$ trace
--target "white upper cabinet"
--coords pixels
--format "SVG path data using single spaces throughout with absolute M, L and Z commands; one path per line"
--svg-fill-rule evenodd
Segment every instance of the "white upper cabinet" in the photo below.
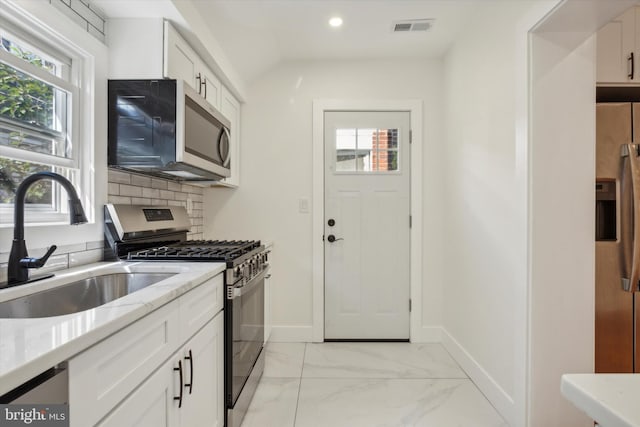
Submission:
M 635 7 L 628 10 L 622 15 L 601 28 L 597 34 L 597 82 L 605 84 L 627 84 L 640 83 L 640 8 Z
M 164 61 L 163 76 L 167 78 L 184 80 L 202 96 L 210 102 L 215 108 L 220 109 L 221 91 L 221 82 L 199 56 L 168 21 L 164 21 Z
M 197 76 L 200 60 L 195 52 L 169 23 L 164 21 L 164 58 L 163 77 L 183 80 L 193 88 L 199 91 Z

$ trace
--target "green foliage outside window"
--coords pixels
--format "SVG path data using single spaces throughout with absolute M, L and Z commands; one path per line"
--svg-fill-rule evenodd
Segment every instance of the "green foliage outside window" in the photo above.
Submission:
M 21 123 L 43 128 L 50 129 L 53 124 L 54 93 L 53 88 L 45 83 L 31 77 L 8 65 L 0 63 L 0 117 L 8 119 L 19 125 Z M 53 169 L 49 166 L 33 163 L 16 161 L 8 158 L 0 157 L 0 203 L 13 203 L 15 188 L 20 181 L 34 172 Z M 40 57 L 23 49 L 4 38 L 0 38 L 0 48 L 39 67 L 51 70 L 56 66 Z M 41 203 L 50 204 L 52 199 L 51 183 L 47 180 L 37 182 L 31 186 L 27 195 L 27 203 Z M 29 150 L 31 146 L 21 131 L 11 131 L 1 136 L 9 139 L 2 144 L 14 147 Z

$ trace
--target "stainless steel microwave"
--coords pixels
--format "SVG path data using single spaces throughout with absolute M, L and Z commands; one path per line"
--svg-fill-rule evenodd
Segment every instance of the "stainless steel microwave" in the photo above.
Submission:
M 230 176 L 230 122 L 184 81 L 176 80 L 108 80 L 108 166 L 180 181 L 215 181 Z

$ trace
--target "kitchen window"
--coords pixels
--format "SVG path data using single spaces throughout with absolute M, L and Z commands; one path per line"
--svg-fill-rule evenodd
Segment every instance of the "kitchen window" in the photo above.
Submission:
M 63 53 L 65 46 L 52 46 L 32 35 L 14 28 L 7 22 L 0 20 L 0 225 L 12 224 L 14 193 L 17 186 L 26 176 L 39 171 L 52 171 L 67 177 L 81 194 L 79 154 L 77 124 L 75 119 L 78 108 L 79 63 Z M 66 222 L 67 194 L 59 185 L 47 180 L 42 180 L 31 186 L 27 194 L 25 219 L 30 222 L 43 223 Z
M 394 172 L 399 171 L 398 162 L 399 153 L 398 142 L 398 129 L 345 128 L 347 129 L 336 129 L 336 172 L 363 173 Z

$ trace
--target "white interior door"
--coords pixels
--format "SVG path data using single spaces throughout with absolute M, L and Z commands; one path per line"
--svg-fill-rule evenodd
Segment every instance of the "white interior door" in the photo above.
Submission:
M 409 339 L 410 282 L 410 112 L 324 112 L 325 165 L 325 212 L 324 223 L 325 265 L 325 339 L 363 340 L 394 339 Z

